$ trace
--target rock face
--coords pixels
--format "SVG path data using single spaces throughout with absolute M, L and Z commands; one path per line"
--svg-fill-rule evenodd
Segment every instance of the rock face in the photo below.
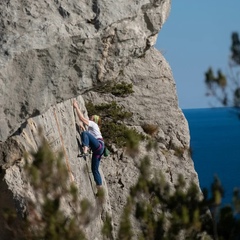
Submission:
M 22 191 L 23 187 L 21 172 L 21 162 L 23 151 L 37 149 L 39 142 L 37 129 L 41 127 L 45 136 L 49 141 L 54 150 L 61 149 L 64 153 L 64 157 L 70 178 L 74 177 L 76 184 L 80 190 L 82 197 L 86 197 L 94 202 L 94 184 L 91 178 L 91 173 L 85 170 L 89 163 L 79 160 L 77 156 L 79 151 L 77 141 L 78 135 L 75 125 L 77 121 L 72 106 L 72 99 L 76 97 L 82 109 L 87 114 L 84 100 L 90 100 L 96 104 L 115 101 L 133 114 L 132 120 L 125 123 L 143 132 L 141 125 L 145 123 L 158 125 L 159 130 L 156 138 L 159 144 L 159 150 L 148 152 L 153 169 L 158 169 L 164 172 L 169 183 L 174 183 L 179 173 L 183 174 L 187 182 L 194 180 L 198 184 L 198 180 L 189 151 L 189 134 L 188 125 L 182 112 L 179 108 L 174 80 L 169 66 L 161 53 L 154 48 L 157 35 L 168 15 L 170 10 L 170 0 L 135 0 L 130 2 L 126 0 L 117 1 L 113 0 L 70 0 L 39 1 L 35 0 L 10 0 L 0 4 L 0 46 L 0 138 L 1 194 L 2 208 L 6 202 L 21 212 L 24 208 Z M 107 158 L 102 160 L 101 167 L 101 172 L 104 179 L 104 187 L 107 193 L 106 211 L 112 216 L 114 226 L 117 230 L 120 215 L 130 187 L 135 183 L 138 172 L 136 166 L 136 161 L 119 150 Z M 125 98 L 116 97 L 111 94 L 101 94 L 94 90 L 96 86 L 108 81 L 133 83 L 134 93 Z M 86 235 L 91 239 L 98 239 L 102 224 L 102 219 L 99 215 L 86 230 Z M 147 153 L 142 145 L 138 160 Z M 1 229 L 0 234 L 8 239 L 7 232 Z M 178 149 L 182 150 L 181 154 L 176 154 Z M 3 220 L 0 216 L 1 227 Z

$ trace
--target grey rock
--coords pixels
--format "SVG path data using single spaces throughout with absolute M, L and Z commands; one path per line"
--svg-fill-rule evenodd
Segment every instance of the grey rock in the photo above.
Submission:
M 24 213 L 24 201 L 27 184 L 23 181 L 22 164 L 23 151 L 35 151 L 41 143 L 38 132 L 40 127 L 55 152 L 62 149 L 70 180 L 75 182 L 83 198 L 87 197 L 92 204 L 96 204 L 95 197 L 95 186 L 90 169 L 90 162 L 77 158 L 79 151 L 79 135 L 76 129 L 77 118 L 72 107 L 72 101 L 75 97 L 86 116 L 85 100 L 97 104 L 115 101 L 133 114 L 132 120 L 125 123 L 143 133 L 142 125 L 147 122 L 158 126 L 156 137 L 158 144 L 157 150 L 146 152 L 145 143 L 141 144 L 139 154 L 135 157 L 128 156 L 125 151 L 114 146 L 114 153 L 101 161 L 101 169 L 106 197 L 106 201 L 102 210 L 86 229 L 86 234 L 89 239 L 98 239 L 107 212 L 112 218 L 115 235 L 119 225 L 119 220 L 131 186 L 137 181 L 139 161 L 147 154 L 151 158 L 152 170 L 161 170 L 173 187 L 179 173 L 183 174 L 188 183 L 195 181 L 198 185 L 198 177 L 189 154 L 190 136 L 187 122 L 178 104 L 176 88 L 170 67 L 161 53 L 154 48 L 157 35 L 168 16 L 171 0 L 135 0 L 131 3 L 127 0 L 116 1 L 112 0 L 92 1 L 82 0 L 63 1 L 11 0 L 0 5 L 0 70 L 0 167 L 4 170 L 1 174 L 2 183 L 1 190 L 7 189 L 6 199 L 12 199 L 12 208 L 16 207 L 20 213 Z M 98 93 L 95 89 L 108 81 L 133 83 L 134 93 L 126 98 L 116 97 L 109 93 L 104 94 Z M 71 212 L 66 200 L 65 208 L 66 214 Z M 7 204 L 4 199 L 1 208 Z M 29 188 L 28 195 L 32 194 Z
M 0 5 L 1 19 L 0 28 L 1 32 L 0 45 L 0 110 L 0 140 L 5 141 L 27 118 L 38 115 L 47 110 L 52 105 L 78 95 L 82 93 L 98 81 L 113 80 L 125 65 L 133 58 L 141 56 L 152 43 L 152 38 L 157 34 L 168 14 L 170 6 L 170 1 L 134 1 L 132 5 L 126 0 L 120 2 L 112 1 L 79 1 L 75 0 L 70 3 L 66 0 L 53 2 L 25 1 L 5 1 Z

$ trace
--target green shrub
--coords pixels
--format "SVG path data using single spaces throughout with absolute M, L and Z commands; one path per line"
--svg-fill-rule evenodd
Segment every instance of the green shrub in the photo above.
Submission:
M 91 102 L 87 102 L 86 104 L 87 112 L 88 110 L 88 115 L 90 116 L 95 114 L 100 115 L 103 121 L 107 119 L 108 120 L 114 122 L 122 121 L 126 119 L 128 119 L 132 117 L 132 113 L 125 111 L 123 107 L 118 105 L 115 101 L 113 101 L 109 103 L 98 104 L 100 105 L 95 105 Z
M 97 86 L 94 90 L 95 91 L 101 93 L 110 93 L 114 95 L 114 96 L 121 97 L 126 97 L 135 92 L 133 90 L 133 85 L 132 83 L 128 84 L 129 83 L 123 82 L 118 83 L 111 81 L 107 81 L 109 82 L 106 82 Z
M 113 102 L 99 105 L 95 105 L 91 102 L 87 102 L 86 106 L 89 116 L 96 114 L 100 115 L 102 119 L 101 131 L 107 145 L 114 144 L 119 147 L 127 147 L 130 153 L 136 152 L 138 148 L 139 142 L 144 139 L 143 135 L 139 133 L 134 129 L 129 128 L 124 124 L 124 120 L 128 119 L 132 117 L 132 113 L 125 111 L 123 107 L 119 106 L 114 100 Z
M 120 82 L 122 83 L 118 83 L 112 86 L 112 88 L 111 93 L 116 96 L 121 97 L 125 97 L 135 92 L 133 91 L 132 87 L 133 89 L 133 84 L 128 84 L 124 82 Z

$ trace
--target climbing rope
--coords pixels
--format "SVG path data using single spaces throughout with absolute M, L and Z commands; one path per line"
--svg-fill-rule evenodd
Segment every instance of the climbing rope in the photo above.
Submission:
M 60 138 L 63 151 L 64 155 L 65 155 L 65 159 L 67 167 L 70 177 L 71 182 L 74 182 L 74 178 L 72 173 L 71 170 L 68 157 L 66 151 L 64 144 L 63 136 L 62 135 L 59 124 L 56 112 L 56 110 L 54 107 L 54 115 L 56 122 Z
M 88 157 L 89 159 L 86 159 L 86 169 L 89 179 L 92 190 L 95 195 L 95 190 L 93 182 L 94 182 L 90 169 L 92 169 L 89 166 L 89 161 L 87 161 L 91 159 L 92 158 Z M 79 137 L 81 136 L 82 129 L 81 131 L 80 125 L 79 127 L 76 122 L 76 132 L 78 133 L 78 136 L 76 136 L 78 145 L 80 151 L 80 155 L 83 152 Z M 73 111 L 74 113 L 75 123 L 76 121 L 77 122 L 76 119 L 76 115 L 75 111 Z

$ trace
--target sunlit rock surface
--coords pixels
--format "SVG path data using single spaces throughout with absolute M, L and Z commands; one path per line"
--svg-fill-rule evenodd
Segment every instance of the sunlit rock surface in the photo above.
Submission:
M 145 142 L 141 144 L 138 157 L 132 158 L 126 155 L 123 149 L 117 150 L 108 157 L 101 160 L 101 171 L 104 181 L 104 188 L 107 194 L 103 212 L 99 213 L 86 230 L 86 234 L 89 239 L 98 239 L 104 219 L 103 215 L 107 213 L 111 215 L 115 234 L 119 224 L 119 220 L 130 187 L 136 182 L 138 174 L 137 164 L 146 154 L 150 157 L 153 170 L 161 170 L 166 176 L 167 181 L 173 185 L 179 173 L 183 174 L 187 182 L 194 181 L 198 184 L 198 180 L 189 151 L 189 131 L 187 122 L 178 104 L 175 84 L 170 67 L 161 53 L 154 48 L 157 35 L 168 16 L 170 9 L 170 0 L 135 0 L 130 2 L 126 0 L 60 1 L 13 0 L 0 3 L 0 46 L 0 161 L 2 182 L 1 186 L 1 208 L 9 206 L 17 208 L 20 214 L 25 211 L 23 190 L 25 186 L 22 180 L 22 156 L 25 151 L 36 150 L 40 144 L 38 131 L 40 127 L 54 150 L 61 150 L 64 154 L 64 158 L 69 174 L 70 181 L 74 181 L 78 187 L 82 198 L 86 197 L 95 205 L 95 184 L 92 178 L 90 162 L 77 157 L 79 150 L 78 143 L 79 135 L 75 128 L 77 120 L 72 107 L 72 99 L 76 98 L 82 110 L 87 114 L 84 101 L 89 100 L 96 104 L 115 101 L 133 114 L 133 118 L 125 123 L 143 133 L 142 125 L 146 123 L 158 125 L 159 129 L 156 138 L 158 142 L 158 149 L 147 153 L 145 148 Z M 116 97 L 111 94 L 101 94 L 94 90 L 100 84 L 109 81 L 133 83 L 134 93 L 125 98 Z M 3 239 L 8 239 L 8 232 L 1 228 L 0 233 Z M 4 219 L 0 218 L 1 226 Z

